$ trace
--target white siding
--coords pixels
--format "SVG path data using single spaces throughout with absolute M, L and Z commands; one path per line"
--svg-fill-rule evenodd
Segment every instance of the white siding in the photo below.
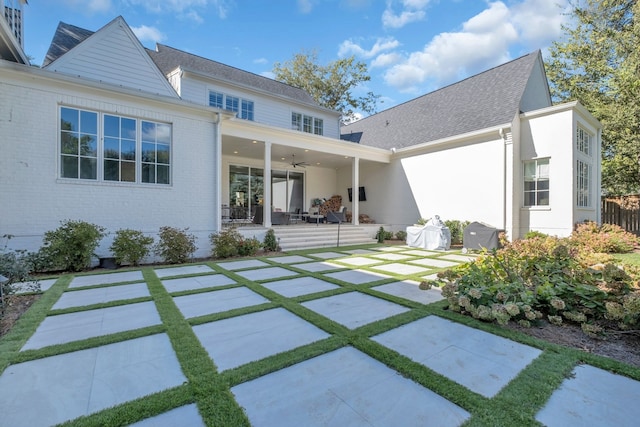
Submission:
M 133 228 L 155 236 L 160 226 L 187 227 L 198 237 L 198 256 L 208 256 L 210 248 L 207 236 L 211 233 L 218 210 L 214 203 L 214 191 L 217 171 L 213 169 L 215 150 L 215 127 L 211 113 L 158 102 L 151 103 L 140 98 L 133 98 L 65 84 L 54 85 L 51 81 L 41 81 L 37 78 L 19 77 L 15 74 L 5 75 L 0 85 L 0 142 L 1 146 L 0 167 L 0 234 L 11 234 L 17 236 L 8 243 L 14 248 L 37 250 L 41 245 L 44 232 L 57 228 L 62 220 L 84 220 L 106 227 L 110 235 L 102 241 L 97 253 L 102 256 L 108 256 L 113 233 L 121 228 Z M 58 111 L 61 104 L 172 123 L 172 184 L 167 186 L 59 180 Z
M 241 88 L 225 83 L 217 83 L 207 82 L 196 78 L 183 76 L 181 84 L 181 98 L 196 103 L 208 105 L 209 99 L 209 92 L 213 91 L 234 96 L 254 102 L 254 122 L 291 130 L 291 112 L 296 112 L 323 119 L 324 131 L 324 136 L 339 139 L 340 134 L 339 119 L 323 110 L 318 110 L 288 102 L 279 98 Z
M 116 19 L 47 67 L 47 69 L 70 75 L 76 76 L 152 93 L 176 97 L 176 94 L 139 43 L 120 19 Z

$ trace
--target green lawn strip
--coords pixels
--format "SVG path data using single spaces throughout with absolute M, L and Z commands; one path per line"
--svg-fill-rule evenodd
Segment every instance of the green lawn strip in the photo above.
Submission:
M 428 389 L 434 392 L 471 413 L 475 413 L 488 404 L 489 400 L 491 400 L 472 392 L 465 387 L 442 375 L 437 373 L 417 362 L 413 361 L 409 358 L 398 353 L 371 340 L 355 334 L 350 342 L 353 347 L 386 365 L 406 378 L 410 379 Z
M 144 268 L 142 271 L 151 293 L 154 299 L 161 318 L 167 328 L 167 332 L 184 374 L 188 378 L 190 388 L 202 417 L 208 425 L 243 426 L 248 426 L 249 422 L 244 413 L 234 399 L 227 384 L 217 372 L 215 365 L 197 338 L 190 325 L 182 315 L 169 294 L 165 289 L 151 268 Z
M 144 302 L 152 301 L 151 296 L 145 296 L 129 299 L 117 300 L 105 302 L 82 306 L 77 306 L 60 309 L 51 309 L 48 315 L 51 316 L 74 313 L 92 310 L 113 307 L 127 305 Z
M 341 348 L 348 344 L 348 339 L 338 336 L 330 336 L 328 338 L 287 351 L 253 362 L 225 371 L 221 375 L 231 387 L 263 376 L 283 369 L 321 355 Z
M 189 404 L 195 401 L 190 389 L 188 386 L 178 386 L 161 392 L 149 395 L 85 416 L 80 417 L 63 423 L 58 425 L 60 427 L 89 427 L 122 426 L 128 425 L 163 413 L 171 410 L 177 407 Z
M 506 425 L 529 426 L 539 425 L 534 417 L 546 403 L 552 394 L 571 373 L 577 361 L 571 355 L 549 351 L 545 351 L 524 369 L 515 378 L 484 406 L 474 413 L 474 415 L 464 426 Z
M 20 318 L 13 327 L 9 333 L 0 339 L 0 374 L 4 371 L 9 364 L 13 361 L 15 356 L 45 318 L 51 308 L 59 298 L 69 284 L 73 276 L 62 276 L 31 306 Z
M 98 346 L 111 344 L 123 341 L 134 339 L 165 332 L 165 326 L 161 324 L 148 327 L 99 336 L 72 342 L 44 347 L 40 349 L 27 350 L 14 354 L 11 358 L 11 363 L 18 363 L 36 359 L 88 349 L 94 348 Z

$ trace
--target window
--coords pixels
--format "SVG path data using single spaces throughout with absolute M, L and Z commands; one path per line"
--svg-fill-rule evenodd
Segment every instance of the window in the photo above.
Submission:
M 592 136 L 586 131 L 578 126 L 577 131 L 577 149 L 584 154 L 591 157 L 591 144 Z
M 218 92 L 214 92 L 212 90 L 209 94 L 209 105 L 213 107 L 216 107 L 222 109 L 224 105 L 223 100 L 223 94 Z
M 228 110 L 237 113 L 238 117 L 247 120 L 254 121 L 254 102 L 252 101 L 214 91 L 209 91 L 209 106 Z
M 323 135 L 324 130 L 323 127 L 323 119 L 295 112 L 292 112 L 292 119 L 291 126 L 293 130 L 303 131 L 303 132 L 316 134 L 317 135 Z
M 591 183 L 591 165 L 581 160 L 577 160 L 577 207 L 590 207 L 591 205 L 590 193 Z
M 97 136 L 98 132 L 98 113 L 67 108 L 62 108 L 60 116 L 60 154 L 61 152 L 60 173 L 61 177 L 65 178 L 88 179 L 97 179 L 98 152 L 97 149 L 98 140 Z
M 317 135 L 323 135 L 323 120 L 318 118 L 314 118 L 314 129 L 313 133 Z
M 241 112 L 240 117 L 243 119 L 254 121 L 254 105 L 253 101 L 248 101 L 243 99 L 241 103 Z
M 302 114 L 293 112 L 292 115 L 292 129 L 295 130 L 302 131 Z
M 104 163 L 104 180 L 109 181 L 136 182 L 136 120 L 129 118 L 114 116 L 105 114 L 103 118 L 104 124 L 103 123 L 104 141 L 103 147 Z
M 538 159 L 524 162 L 524 206 L 549 206 L 549 159 Z
M 170 124 L 147 121 L 139 119 L 64 107 L 60 108 L 60 178 L 67 178 L 114 182 L 170 184 L 170 153 L 172 128 Z

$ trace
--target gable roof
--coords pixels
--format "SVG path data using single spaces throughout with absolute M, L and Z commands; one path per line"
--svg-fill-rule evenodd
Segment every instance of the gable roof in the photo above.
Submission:
M 215 79 L 278 96 L 284 97 L 317 108 L 322 108 L 316 102 L 306 91 L 278 81 L 249 72 L 164 45 L 157 43 L 155 51 L 147 49 L 149 55 L 163 73 L 167 75 L 178 68 L 202 74 Z
M 371 116 L 365 118 L 341 128 L 341 140 L 353 140 L 351 134 L 361 133 L 359 144 L 387 149 L 402 148 L 500 125 L 510 123 L 520 111 L 522 98 L 532 73 L 542 69 L 535 64 L 542 61 L 540 52 L 537 51 L 514 60 Z
M 53 37 L 52 41 L 43 61 L 42 66 L 44 68 L 57 59 L 79 44 L 94 33 L 94 32 L 75 26 L 63 22 L 59 22 Z
M 60 42 L 49 49 L 55 59 L 43 68 L 57 72 L 71 75 L 166 96 L 177 97 L 176 92 L 149 56 L 144 48 L 122 17 L 118 16 L 106 25 L 94 33 L 68 25 L 59 26 L 60 31 L 53 37 Z

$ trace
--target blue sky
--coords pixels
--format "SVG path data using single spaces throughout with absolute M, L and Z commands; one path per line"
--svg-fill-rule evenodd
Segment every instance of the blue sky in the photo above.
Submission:
M 275 62 L 285 62 L 301 51 L 317 50 L 322 64 L 350 55 L 367 64 L 372 81 L 354 91 L 356 95 L 372 91 L 381 96 L 380 111 L 538 49 L 544 50 L 562 36 L 561 26 L 567 20 L 568 0 L 308 0 L 31 0 L 25 8 L 25 52 L 41 65 L 59 20 L 94 31 L 121 14 L 145 47 L 153 48 L 158 42 L 261 75 L 270 76 Z

